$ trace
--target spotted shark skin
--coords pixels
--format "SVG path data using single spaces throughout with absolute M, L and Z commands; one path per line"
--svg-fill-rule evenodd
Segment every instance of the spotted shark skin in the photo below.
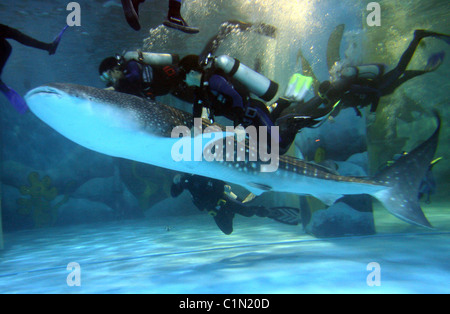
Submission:
M 70 140 L 89 149 L 108 155 L 137 161 L 177 171 L 209 177 L 240 185 L 258 195 L 267 191 L 282 192 L 315 196 L 330 205 L 344 195 L 369 194 L 379 200 L 390 213 L 407 222 L 431 229 L 431 225 L 423 213 L 418 200 L 418 189 L 437 148 L 440 125 L 440 120 L 438 116 L 438 126 L 432 136 L 409 154 L 402 157 L 395 164 L 373 178 L 365 178 L 341 176 L 323 167 L 288 156 L 277 157 L 278 168 L 277 172 L 260 172 L 265 163 L 246 159 L 239 161 L 174 161 L 170 150 L 181 139 L 170 137 L 175 127 L 184 126 L 190 129 L 194 127 L 192 115 L 169 106 L 130 95 L 96 88 L 71 84 L 54 83 L 36 88 L 27 93 L 25 98 L 31 111 L 45 123 Z M 218 125 L 217 140 L 234 138 L 234 134 L 224 132 L 225 128 Z M 203 128 L 210 126 L 204 119 Z M 247 153 L 252 153 L 251 148 L 246 146 Z M 212 140 L 204 138 L 205 143 Z

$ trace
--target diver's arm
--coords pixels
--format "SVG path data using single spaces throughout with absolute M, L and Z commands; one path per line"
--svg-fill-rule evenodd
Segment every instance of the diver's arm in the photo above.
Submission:
M 127 61 L 133 60 L 138 62 L 147 64 L 152 65 L 158 65 L 162 66 L 175 64 L 179 62 L 179 55 L 175 54 L 159 53 L 153 53 L 137 51 L 129 51 L 125 53 L 124 58 Z

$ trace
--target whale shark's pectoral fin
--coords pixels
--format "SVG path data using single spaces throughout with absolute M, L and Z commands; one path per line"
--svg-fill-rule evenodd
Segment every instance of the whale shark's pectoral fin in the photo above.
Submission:
M 272 187 L 264 184 L 254 182 L 250 182 L 246 185 L 246 189 L 256 196 L 258 196 L 266 192 L 268 192 L 272 190 Z
M 314 196 L 326 205 L 329 206 L 333 205 L 337 200 L 343 197 L 343 195 L 329 194 L 314 194 Z

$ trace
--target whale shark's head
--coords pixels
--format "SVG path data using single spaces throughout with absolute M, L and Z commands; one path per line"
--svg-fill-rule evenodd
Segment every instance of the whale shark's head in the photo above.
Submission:
M 113 91 L 78 85 L 54 83 L 36 88 L 26 94 L 25 98 L 30 109 L 37 117 L 61 134 L 73 141 L 87 148 L 114 156 L 127 157 L 128 152 L 123 150 L 126 146 L 130 151 L 140 149 L 147 152 L 151 152 L 151 147 L 144 147 L 150 138 L 169 138 L 172 131 L 176 126 L 184 126 L 191 127 L 192 121 L 192 115 L 153 101 L 149 101 L 134 96 Z
M 109 128 L 118 127 L 132 131 L 148 132 L 156 135 L 169 137 L 174 127 L 182 125 L 191 127 L 193 117 L 189 114 L 158 103 L 130 95 L 112 91 L 71 84 L 54 83 L 36 88 L 27 93 L 25 98 L 30 109 L 35 115 L 59 132 L 66 136 L 64 129 L 76 129 L 81 132 L 85 129 L 89 129 L 90 135 L 95 134 L 95 127 L 101 127 L 103 123 Z

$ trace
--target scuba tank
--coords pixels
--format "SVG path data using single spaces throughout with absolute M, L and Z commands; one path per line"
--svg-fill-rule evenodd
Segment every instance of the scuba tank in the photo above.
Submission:
M 244 85 L 252 93 L 256 95 L 265 101 L 269 101 L 274 98 L 278 91 L 278 84 L 253 70 L 240 62 L 240 61 L 234 58 L 230 57 L 226 55 L 223 55 L 215 58 L 214 63 L 216 67 L 222 70 L 228 75 L 232 77 Z
M 150 65 L 161 66 L 177 64 L 179 61 L 179 55 L 175 54 L 159 53 L 155 53 L 136 51 L 130 51 L 125 53 L 124 58 L 128 61 L 133 60 Z
M 379 78 L 384 74 L 385 68 L 384 64 L 367 64 L 369 65 L 353 66 L 349 66 L 342 69 L 341 74 L 342 78 L 352 79 L 356 79 L 375 80 Z

